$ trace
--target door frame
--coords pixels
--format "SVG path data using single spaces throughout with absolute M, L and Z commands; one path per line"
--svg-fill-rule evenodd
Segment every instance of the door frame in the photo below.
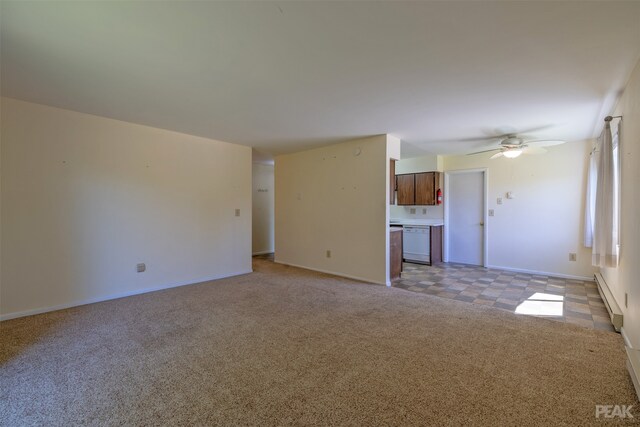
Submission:
M 472 169 L 468 169 L 445 171 L 444 174 L 444 186 L 445 190 L 443 195 L 444 213 L 444 225 L 443 248 L 443 261 L 448 263 L 449 259 L 449 196 L 449 183 L 451 175 L 470 173 L 482 173 L 483 177 L 483 220 L 484 224 L 483 229 L 483 267 L 488 267 L 488 180 L 488 168 L 474 168 Z

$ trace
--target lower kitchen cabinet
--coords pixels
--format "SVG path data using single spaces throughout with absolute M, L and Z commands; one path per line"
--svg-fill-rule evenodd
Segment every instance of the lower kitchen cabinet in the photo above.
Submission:
M 430 226 L 430 265 L 432 265 L 435 263 L 442 263 L 442 234 L 443 226 Z
M 402 270 L 403 254 L 403 229 L 400 227 L 391 227 L 390 230 L 390 280 L 400 278 Z

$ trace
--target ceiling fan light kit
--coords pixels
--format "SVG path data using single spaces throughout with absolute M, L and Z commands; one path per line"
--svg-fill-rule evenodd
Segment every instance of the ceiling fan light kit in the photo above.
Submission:
M 504 157 L 509 158 L 516 158 L 520 156 L 523 152 L 521 149 L 510 149 L 503 152 Z

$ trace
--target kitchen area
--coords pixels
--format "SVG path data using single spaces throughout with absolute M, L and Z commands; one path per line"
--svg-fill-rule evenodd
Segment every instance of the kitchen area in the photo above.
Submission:
M 443 178 L 441 158 L 437 156 L 427 156 L 403 160 L 391 161 L 390 170 L 391 185 L 390 192 L 390 260 L 391 280 L 400 278 L 403 268 L 403 263 L 407 263 L 419 265 L 434 265 L 442 262 L 444 212 L 442 203 L 443 197 Z

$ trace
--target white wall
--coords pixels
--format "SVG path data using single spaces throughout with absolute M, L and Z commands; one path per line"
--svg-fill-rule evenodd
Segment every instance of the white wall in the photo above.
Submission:
M 405 159 L 400 160 L 396 162 L 396 174 L 415 173 L 434 171 L 443 171 L 443 156 L 429 155 L 425 156 Z M 442 219 L 444 215 L 443 205 L 429 206 L 400 206 L 393 204 L 390 209 L 390 214 L 391 218 L 427 219 Z M 411 213 L 412 208 L 415 208 L 415 213 Z
M 622 96 L 613 115 L 622 115 L 620 138 L 621 155 L 621 194 L 620 233 L 621 237 L 619 265 L 617 269 L 605 268 L 601 272 L 623 312 L 624 318 L 624 331 L 634 348 L 640 349 L 640 191 L 638 186 L 640 182 L 640 63 L 638 63 Z M 625 292 L 628 296 L 628 303 L 625 308 L 624 299 Z
M 443 171 L 443 156 L 437 155 L 428 155 L 424 156 L 402 159 L 396 162 L 396 174 L 415 173 L 434 171 Z
M 274 194 L 274 164 L 253 163 L 252 170 L 252 254 L 257 254 L 270 253 L 274 252 L 274 235 L 275 205 Z
M 543 155 L 523 155 L 515 159 L 504 158 L 489 160 L 491 153 L 487 153 L 470 156 L 448 156 L 444 158 L 444 166 L 446 171 L 476 168 L 488 168 L 488 209 L 495 209 L 495 217 L 488 217 L 488 262 L 490 266 L 502 267 L 568 276 L 592 277 L 595 270 L 591 265 L 590 251 L 582 245 L 582 236 L 584 212 L 584 196 L 586 188 L 586 169 L 592 141 L 583 141 L 549 147 L 549 152 Z M 577 253 L 577 262 L 569 262 L 569 253 Z M 506 199 L 505 194 L 513 191 L 514 199 Z M 503 205 L 497 205 L 497 197 L 503 197 Z
M 275 186 L 276 221 L 275 256 L 276 262 L 284 263 L 385 284 L 387 280 L 387 239 L 388 159 L 386 134 L 276 157 L 275 164 Z M 331 258 L 326 257 L 326 250 L 331 250 Z M 361 153 L 355 156 L 357 148 Z
M 62 307 L 155 289 L 249 272 L 251 268 L 251 148 L 5 98 L 2 102 L 2 192 L 2 213 L 0 314 L 5 318 L 55 307 Z M 136 274 L 136 263 L 146 262 L 147 272 Z M 235 208 L 241 209 L 241 217 L 235 217 Z

